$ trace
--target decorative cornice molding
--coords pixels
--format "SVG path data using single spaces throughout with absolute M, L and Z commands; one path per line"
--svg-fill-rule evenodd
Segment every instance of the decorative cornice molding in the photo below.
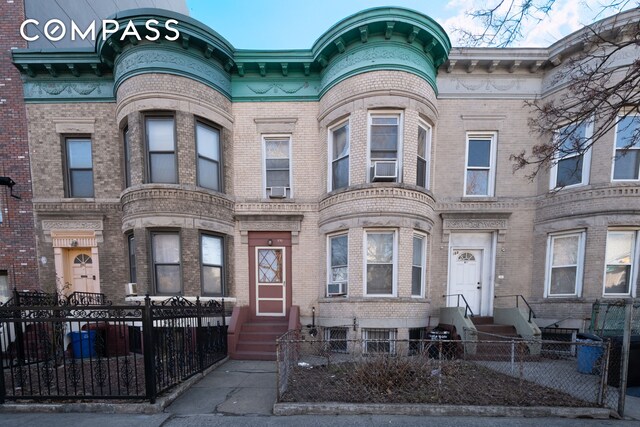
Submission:
M 287 231 L 291 232 L 292 244 L 297 245 L 299 242 L 298 236 L 301 229 L 301 225 L 304 215 L 290 215 L 286 214 L 282 215 L 266 215 L 244 214 L 236 214 L 235 218 L 238 222 L 241 238 L 241 244 L 248 244 L 248 233 L 251 231 Z
M 114 84 L 112 80 L 90 78 L 84 78 L 80 77 L 72 81 L 63 80 L 33 79 L 26 79 L 23 86 L 25 102 L 30 103 L 71 102 L 112 102 L 115 100 L 114 93 Z
M 511 212 L 480 213 L 474 212 L 444 212 L 440 214 L 443 220 L 443 228 L 442 243 L 448 243 L 451 233 L 457 231 L 498 231 L 498 243 L 504 243 L 506 232 L 509 227 L 508 219 L 511 215 Z
M 44 231 L 61 230 L 81 230 L 102 231 L 104 228 L 102 220 L 42 220 L 41 226 Z

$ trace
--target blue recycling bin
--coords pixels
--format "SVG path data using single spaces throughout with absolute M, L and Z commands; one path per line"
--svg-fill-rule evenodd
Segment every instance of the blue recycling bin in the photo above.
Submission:
M 69 335 L 71 340 L 73 355 L 75 359 L 81 358 L 96 357 L 95 342 L 96 330 L 89 330 L 87 331 L 70 332 Z
M 604 350 L 602 346 L 588 345 L 578 345 L 577 350 L 577 368 L 578 372 L 588 374 L 593 374 L 598 361 L 603 354 Z M 592 334 L 581 333 L 576 335 L 576 342 L 581 343 L 598 343 L 603 342 L 601 338 Z

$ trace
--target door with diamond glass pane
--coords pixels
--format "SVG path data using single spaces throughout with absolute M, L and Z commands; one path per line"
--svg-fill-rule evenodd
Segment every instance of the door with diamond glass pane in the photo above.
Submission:
M 286 264 L 285 247 L 256 247 L 256 316 L 286 316 Z

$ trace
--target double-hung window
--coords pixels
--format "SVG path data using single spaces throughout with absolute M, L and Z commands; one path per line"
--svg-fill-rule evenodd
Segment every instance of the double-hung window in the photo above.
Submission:
M 149 171 L 148 178 L 150 183 L 178 183 L 177 170 L 175 134 L 175 125 L 174 118 L 169 116 L 163 116 L 153 117 L 149 116 L 145 118 Z
M 181 278 L 181 260 L 180 237 L 179 233 L 161 232 L 154 232 L 152 235 L 152 248 L 153 270 L 155 287 L 157 294 L 178 294 L 182 291 Z
M 264 160 L 265 182 L 266 196 L 270 198 L 288 198 L 292 197 L 291 186 L 291 140 L 289 136 L 284 136 L 280 137 L 274 136 L 264 137 Z
M 200 122 L 196 122 L 197 165 L 198 185 L 216 191 L 221 191 L 221 173 L 220 160 L 221 156 L 220 143 L 220 134 L 219 130 Z
M 493 133 L 468 133 L 466 137 L 467 139 L 465 181 L 464 196 L 482 196 L 489 197 L 494 196 L 497 135 L 494 131 Z
M 329 262 L 328 275 L 327 296 L 340 295 L 346 295 L 348 292 L 348 234 L 341 234 L 328 237 L 329 255 L 328 253 Z
M 425 255 L 426 241 L 426 237 L 421 234 L 413 234 L 413 249 L 412 272 L 412 291 L 411 293 L 412 297 L 424 297 L 425 266 L 426 259 Z
M 202 295 L 208 295 L 220 296 L 224 295 L 224 239 L 219 236 L 203 235 L 201 237 L 201 258 L 202 264 L 201 268 L 202 286 Z
M 325 340 L 329 345 L 329 350 L 333 352 L 346 353 L 347 351 L 347 340 L 348 328 L 344 327 L 331 327 L 325 329 Z
M 369 145 L 370 173 L 369 177 L 371 182 L 380 181 L 400 182 L 401 160 L 399 154 L 401 151 L 401 114 L 380 114 L 376 113 L 369 116 Z
M 637 276 L 638 232 L 634 230 L 609 230 L 607 234 L 605 266 L 604 287 L 603 292 L 604 296 L 630 296 L 634 291 L 633 286 L 636 281 L 635 277 Z
M 591 149 L 585 149 L 592 134 L 592 121 L 579 123 L 566 126 L 560 129 L 555 133 L 554 137 L 557 141 L 558 147 L 555 153 L 553 165 L 550 172 L 550 189 L 561 188 L 582 185 L 586 185 L 589 181 L 589 177 L 591 158 Z
M 329 130 L 330 140 L 329 144 L 330 154 L 330 191 L 348 187 L 349 185 L 349 159 L 350 149 L 349 120 L 336 126 Z
M 613 172 L 613 180 L 636 180 L 640 179 L 640 115 L 629 115 L 625 117 L 620 117 L 616 126 L 615 149 Z
M 550 235 L 548 239 L 545 296 L 550 297 L 565 297 L 580 296 L 582 285 L 582 276 L 584 260 L 585 232 L 579 231 Z
M 366 279 L 365 288 L 365 295 L 372 296 L 395 296 L 396 292 L 396 284 L 397 244 L 395 231 L 367 231 L 365 235 L 365 275 Z
M 67 171 L 66 176 L 68 197 L 77 198 L 89 198 L 94 197 L 94 185 L 92 159 L 92 146 L 90 138 L 66 138 L 66 161 Z
M 416 184 L 418 187 L 429 188 L 430 184 L 430 161 L 429 163 L 430 156 L 432 131 L 431 127 L 421 122 L 418 128 L 417 160 L 417 177 Z

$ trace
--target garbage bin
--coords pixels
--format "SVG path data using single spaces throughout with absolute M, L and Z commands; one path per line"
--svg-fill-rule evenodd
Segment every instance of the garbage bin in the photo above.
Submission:
M 440 358 L 442 352 L 442 358 L 444 358 L 452 356 L 449 352 L 450 347 L 449 343 L 440 343 L 437 341 L 446 341 L 450 340 L 450 332 L 439 328 L 435 328 L 427 333 L 427 339 L 432 341 L 429 346 L 428 351 L 428 356 L 431 358 Z
M 95 340 L 96 330 L 89 330 L 87 331 L 70 332 L 69 334 L 72 346 L 72 349 L 74 358 L 81 358 L 96 357 L 95 344 Z
M 597 362 L 603 354 L 603 347 L 594 345 L 577 345 L 577 368 L 578 372 L 588 374 L 593 374 L 597 364 Z M 586 333 L 578 333 L 576 336 L 576 342 L 581 343 L 592 343 L 594 344 L 603 342 L 601 338 L 595 335 Z

